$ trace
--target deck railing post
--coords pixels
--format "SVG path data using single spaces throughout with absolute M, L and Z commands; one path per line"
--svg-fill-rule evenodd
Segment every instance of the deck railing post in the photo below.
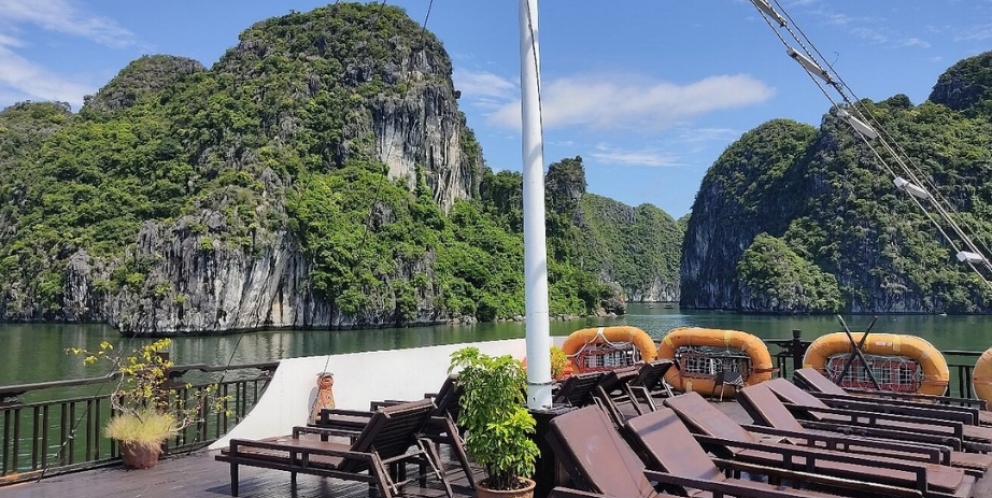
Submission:
M 793 359 L 793 373 L 802 368 L 803 357 L 805 353 L 802 342 L 802 333 L 801 329 L 792 329 L 792 344 L 791 348 Z

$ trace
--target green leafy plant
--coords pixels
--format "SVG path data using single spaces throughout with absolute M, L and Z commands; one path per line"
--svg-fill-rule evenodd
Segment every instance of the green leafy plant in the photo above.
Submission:
M 171 344 L 171 339 L 166 338 L 138 347 L 125 355 L 115 356 L 113 344 L 104 340 L 97 351 L 91 351 L 81 348 L 68 348 L 67 353 L 82 356 L 85 366 L 106 362 L 113 365 L 113 373 L 117 378 L 117 383 L 110 398 L 112 407 L 116 415 L 109 420 L 105 428 L 105 436 L 123 443 L 154 449 L 158 447 L 171 436 L 189 426 L 202 420 L 205 407 L 210 407 L 214 413 L 222 412 L 231 415 L 226 406 L 231 396 L 218 396 L 218 385 L 202 386 L 191 400 L 177 395 L 176 386 L 172 384 L 168 376 L 168 370 L 173 367 L 173 362 L 158 354 Z M 180 387 L 187 389 L 193 387 L 188 383 Z
M 460 369 L 458 381 L 463 390 L 460 400 L 461 408 L 459 423 L 466 431 L 465 447 L 474 461 L 484 467 L 488 477 L 481 483 L 484 487 L 494 490 L 508 490 L 524 488 L 527 483 L 521 479 L 533 475 L 538 448 L 530 436 L 535 430 L 535 420 L 524 406 L 525 397 L 526 375 L 521 363 L 509 355 L 495 357 L 483 354 L 475 347 L 469 347 L 453 352 L 449 372 Z

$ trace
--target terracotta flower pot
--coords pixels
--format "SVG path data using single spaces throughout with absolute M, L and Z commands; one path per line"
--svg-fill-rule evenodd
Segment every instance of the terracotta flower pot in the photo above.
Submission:
M 476 485 L 476 494 L 477 498 L 533 498 L 533 494 L 536 484 L 534 480 L 521 478 L 521 481 L 526 481 L 527 487 L 513 490 L 492 490 L 485 488 L 480 485 Z
M 148 446 L 120 441 L 119 446 L 124 466 L 129 469 L 144 469 L 153 468 L 157 465 L 161 451 L 160 447 L 149 448 Z

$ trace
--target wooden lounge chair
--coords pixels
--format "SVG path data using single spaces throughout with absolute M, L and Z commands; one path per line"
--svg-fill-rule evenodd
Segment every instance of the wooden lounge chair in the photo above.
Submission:
M 594 401 L 616 421 L 617 427 L 620 427 L 627 418 L 634 417 L 653 410 L 650 405 L 643 404 L 629 384 L 639 375 L 640 367 L 632 366 L 608 371 L 593 391 Z
M 386 407 L 374 413 L 365 427 L 351 445 L 333 441 L 321 440 L 327 436 L 350 435 L 352 433 L 309 427 L 295 427 L 292 436 L 259 440 L 232 439 L 228 448 L 223 449 L 216 459 L 230 464 L 232 496 L 238 496 L 238 466 L 244 465 L 290 472 L 292 482 L 295 488 L 297 474 L 302 473 L 375 484 L 383 498 L 392 498 L 409 480 L 396 478 L 403 472 L 390 472 L 390 468 L 412 461 L 420 463 L 422 468 L 428 466 L 442 483 L 449 498 L 453 496 L 434 443 L 420 436 L 420 432 L 427 423 L 435 408 L 431 399 Z
M 457 383 L 457 374 L 451 374 L 446 379 L 437 393 L 425 393 L 425 399 L 434 400 L 435 409 L 423 432 L 423 436 L 439 444 L 447 444 L 457 458 L 470 487 L 475 490 L 476 483 L 473 470 L 468 460 L 461 431 L 457 428 L 457 417 L 460 410 L 459 402 L 462 390 Z M 371 401 L 369 411 L 344 410 L 340 409 L 325 409 L 320 412 L 320 419 L 314 427 L 357 432 L 362 430 L 376 411 L 386 407 L 409 402 L 395 400 Z
M 783 487 L 754 481 L 728 478 L 726 474 L 728 470 L 749 472 L 752 476 L 765 475 L 776 481 L 787 479 L 796 485 L 801 483 L 834 494 L 845 496 L 878 496 L 895 497 L 922 496 L 919 491 L 877 483 L 874 476 L 868 482 L 823 475 L 819 470 L 820 458 L 812 452 L 794 448 L 796 452 L 782 451 L 778 465 L 774 467 L 710 458 L 673 411 L 667 408 L 661 408 L 657 411 L 632 420 L 625 425 L 625 434 L 651 469 L 660 468 L 675 476 L 714 481 L 720 484 L 731 484 L 754 489 L 782 491 Z M 785 463 L 799 455 L 806 460 L 808 472 L 797 472 L 789 469 Z M 821 492 L 805 489 L 790 489 L 797 496 L 822 496 Z M 647 474 L 650 479 L 655 475 Z
M 578 408 L 586 406 L 594 403 L 593 396 L 595 389 L 606 375 L 606 371 L 596 371 L 571 375 L 562 383 L 553 396 L 552 403 L 557 406 L 568 406 Z
M 637 377 L 630 381 L 628 385 L 633 392 L 642 396 L 643 402 L 650 407 L 649 411 L 653 411 L 657 408 L 655 400 L 658 398 L 665 398 L 673 396 L 671 388 L 664 379 L 665 375 L 670 368 L 678 366 L 673 361 L 667 360 L 657 360 L 645 363 L 638 372 Z
M 918 490 L 925 496 L 969 496 L 978 476 L 965 474 L 964 470 L 941 465 L 938 460 L 941 454 L 931 447 L 924 452 L 909 445 L 844 438 L 833 436 L 821 437 L 792 433 L 790 438 L 777 435 L 752 433 L 735 422 L 696 393 L 689 393 L 666 400 L 665 406 L 672 409 L 701 442 L 718 456 L 766 466 L 780 466 L 843 478 L 881 483 Z M 932 463 L 913 461 L 914 456 L 930 457 Z M 886 448 L 896 450 L 898 454 L 886 453 Z
M 864 401 L 871 396 L 873 403 L 881 403 L 894 413 L 900 408 L 925 408 L 933 410 L 943 410 L 954 413 L 967 413 L 972 415 L 972 421 L 974 425 L 992 426 L 992 412 L 987 411 L 987 404 L 982 400 L 913 394 L 884 391 L 842 388 L 817 370 L 812 368 L 803 368 L 794 373 L 794 383 L 829 404 L 831 400 Z
M 675 426 L 682 429 L 683 439 L 664 442 L 658 451 L 665 456 L 647 466 L 613 427 L 611 420 L 599 407 L 591 406 L 560 415 L 551 421 L 547 439 L 556 456 L 577 485 L 597 493 L 630 498 L 668 496 L 657 492 L 651 482 L 672 488 L 681 495 L 693 497 L 708 494 L 756 498 L 823 498 L 834 496 L 803 489 L 791 489 L 764 483 L 727 478 L 724 474 L 724 469 L 764 474 L 795 481 L 813 481 L 832 490 L 851 491 L 848 495 L 842 492 L 837 496 L 855 496 L 854 489 L 859 493 L 876 492 L 875 496 L 921 496 L 905 490 L 878 485 L 865 485 L 829 478 L 720 460 L 711 460 L 670 410 L 663 409 L 632 420 L 629 424 L 660 414 L 669 414 Z
M 783 378 L 777 378 L 765 383 L 780 399 L 799 408 L 799 413 L 814 420 L 860 425 L 862 420 L 869 420 L 869 425 L 878 426 L 878 421 L 884 421 L 886 426 L 900 431 L 953 437 L 961 441 L 961 445 L 970 451 L 987 452 L 992 451 L 992 428 L 966 424 L 959 420 L 950 420 L 946 412 L 921 407 L 912 409 L 912 414 L 894 414 L 878 409 L 878 404 L 874 404 L 870 401 L 843 401 L 844 408 L 831 406 Z
M 804 435 L 811 435 L 825 432 L 844 437 L 854 435 L 873 440 L 887 440 L 893 442 L 908 443 L 925 448 L 936 448 L 947 457 L 941 456 L 941 462 L 956 467 L 984 473 L 992 466 L 992 459 L 988 455 L 960 452 L 955 449 L 960 449 L 961 441 L 951 437 L 922 434 L 881 427 L 851 426 L 844 424 L 797 419 L 792 411 L 799 408 L 786 406 L 770 387 L 770 381 L 741 389 L 738 401 L 757 424 Z M 863 449 L 858 450 L 863 453 Z
M 621 497 L 579 490 L 563 487 L 554 487 L 548 497 L 549 498 L 621 498 Z M 665 495 L 654 495 L 657 496 L 667 496 Z

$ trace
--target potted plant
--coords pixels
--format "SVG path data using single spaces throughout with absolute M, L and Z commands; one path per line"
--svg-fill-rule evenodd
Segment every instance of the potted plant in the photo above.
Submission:
M 483 354 L 475 347 L 467 347 L 452 353 L 449 373 L 460 368 L 458 382 L 463 390 L 460 400 L 459 424 L 466 430 L 465 447 L 474 462 L 484 467 L 487 477 L 477 485 L 477 497 L 532 497 L 535 484 L 529 477 L 533 475 L 538 449 L 531 437 L 535 430 L 535 420 L 524 406 L 526 381 L 526 375 L 521 363 L 509 355 L 495 357 Z
M 106 436 L 118 442 L 124 466 L 128 468 L 151 468 L 157 465 L 163 443 L 183 429 L 201 420 L 204 406 L 210 401 L 215 411 L 225 411 L 229 397 L 216 397 L 217 385 L 201 387 L 192 403 L 175 395 L 175 390 L 168 376 L 168 371 L 174 363 L 157 353 L 171 345 L 171 339 L 162 339 L 141 346 L 124 355 L 113 355 L 113 345 L 106 341 L 102 342 L 99 349 L 93 352 L 80 348 L 68 348 L 67 353 L 84 356 L 84 364 L 89 365 L 101 362 L 107 362 L 114 366 L 111 373 L 118 379 L 110 398 L 113 413 L 104 430 Z

